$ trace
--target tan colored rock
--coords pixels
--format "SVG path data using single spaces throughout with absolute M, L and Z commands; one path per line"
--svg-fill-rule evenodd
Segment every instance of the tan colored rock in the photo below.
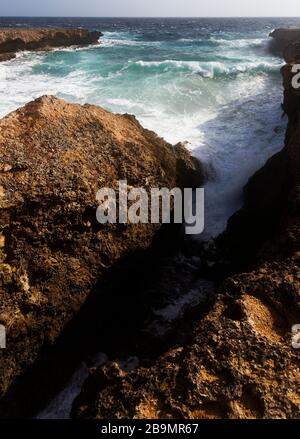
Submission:
M 96 220 L 96 192 L 103 186 L 115 188 L 120 179 L 127 179 L 129 185 L 148 188 L 152 186 L 173 188 L 180 184 L 189 187 L 200 184 L 201 174 L 199 165 L 181 145 L 171 146 L 152 132 L 145 130 L 133 116 L 112 114 L 102 108 L 90 105 L 74 105 L 50 96 L 45 96 L 30 103 L 0 120 L 0 216 L 0 322 L 7 328 L 7 349 L 0 351 L 0 401 L 19 375 L 37 360 L 42 350 L 54 343 L 66 326 L 81 308 L 105 270 L 129 252 L 145 249 L 150 245 L 159 225 L 144 224 L 130 225 L 100 225 Z
M 26 50 L 48 50 L 59 47 L 78 46 L 83 46 L 97 43 L 101 35 L 101 32 L 84 30 L 84 29 L 45 28 L 23 28 L 2 28 L 0 31 L 0 61 L 6 61 L 15 57 L 16 52 Z

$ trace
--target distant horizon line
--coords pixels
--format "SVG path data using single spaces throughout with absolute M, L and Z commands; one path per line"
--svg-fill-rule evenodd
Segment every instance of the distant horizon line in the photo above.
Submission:
M 93 19 L 113 18 L 118 19 L 122 18 L 127 19 L 137 18 L 146 19 L 156 19 L 154 18 L 161 19 L 165 18 L 168 19 L 196 19 L 200 18 L 207 19 L 213 19 L 222 18 L 226 19 L 239 18 L 262 18 L 262 19 L 266 18 L 270 19 L 283 18 L 300 19 L 300 16 L 253 16 L 221 16 L 87 16 L 77 15 L 79 16 L 51 15 L 46 16 L 38 15 L 1 15 L 0 18 L 89 18 Z

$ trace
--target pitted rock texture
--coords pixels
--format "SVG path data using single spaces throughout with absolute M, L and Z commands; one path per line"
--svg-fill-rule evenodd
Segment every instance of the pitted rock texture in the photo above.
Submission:
M 0 321 L 7 329 L 7 349 L 0 351 L 0 401 L 19 375 L 34 363 L 45 348 L 53 344 L 71 319 L 76 315 L 97 284 L 102 274 L 117 261 L 136 251 L 142 251 L 150 245 L 160 225 L 150 224 L 115 224 L 101 225 L 96 220 L 96 193 L 101 187 L 118 188 L 119 180 L 127 179 L 128 185 L 148 189 L 152 187 L 192 187 L 201 183 L 201 168 L 182 145 L 172 146 L 153 133 L 144 129 L 133 116 L 112 114 L 102 108 L 90 105 L 74 105 L 50 96 L 45 96 L 30 103 L 0 120 Z

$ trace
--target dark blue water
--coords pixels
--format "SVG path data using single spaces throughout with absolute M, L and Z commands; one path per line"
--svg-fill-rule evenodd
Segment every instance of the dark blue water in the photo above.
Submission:
M 187 141 L 189 149 L 212 169 L 214 178 L 206 187 L 206 237 L 218 233 L 224 228 L 228 217 L 240 206 L 242 187 L 253 172 L 262 165 L 268 157 L 282 146 L 285 121 L 281 119 L 281 102 L 282 96 L 280 70 L 282 60 L 271 55 L 268 49 L 270 31 L 276 27 L 300 25 L 300 19 L 255 19 L 251 18 L 231 19 L 154 19 L 81 18 L 0 18 L 0 26 L 34 27 L 80 27 L 99 30 L 105 33 L 98 45 L 82 49 L 62 49 L 46 53 L 22 53 L 14 60 L 0 64 L 0 114 L 4 115 L 31 100 L 43 94 L 52 94 L 72 102 L 97 104 L 115 112 L 135 114 L 144 126 L 154 130 L 170 142 Z
M 258 32 L 267 31 L 279 27 L 289 27 L 293 26 L 298 27 L 300 24 L 300 18 L 233 18 L 113 18 L 59 17 L 0 17 L 0 27 L 66 27 L 82 27 L 93 30 L 112 31 L 114 27 L 119 31 L 130 31 L 134 32 L 138 30 L 145 35 L 148 34 L 150 38 L 158 38 L 157 31 L 160 28 L 166 34 L 181 38 L 183 33 L 200 32 L 205 37 L 211 32 L 218 31 L 236 32 L 239 28 L 241 32 Z

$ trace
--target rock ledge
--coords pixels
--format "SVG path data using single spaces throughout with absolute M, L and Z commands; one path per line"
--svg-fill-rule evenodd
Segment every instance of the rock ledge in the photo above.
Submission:
M 16 56 L 16 52 L 27 50 L 31 51 L 40 50 L 49 50 L 60 47 L 79 46 L 83 46 L 91 44 L 97 44 L 102 33 L 97 31 L 90 31 L 82 29 L 47 28 L 32 28 L 28 29 L 3 28 L 0 31 L 0 61 L 5 61 L 13 58 Z

